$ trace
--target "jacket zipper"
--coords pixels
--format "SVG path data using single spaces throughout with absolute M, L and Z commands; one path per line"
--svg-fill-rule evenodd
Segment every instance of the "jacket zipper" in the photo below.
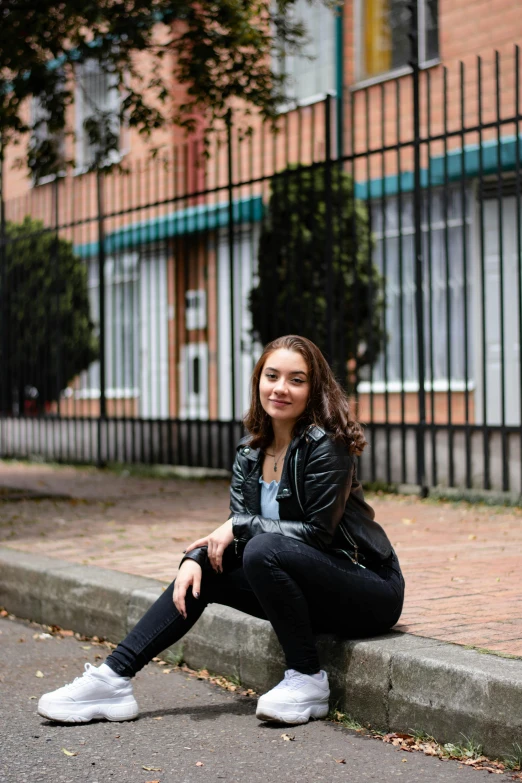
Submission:
M 299 493 L 297 473 L 298 461 L 299 450 L 297 448 L 295 457 L 294 468 L 294 475 L 296 494 L 299 505 L 303 514 L 304 514 L 304 509 L 301 502 Z
M 356 543 L 352 537 L 344 530 L 341 525 L 341 532 L 345 539 L 351 546 L 353 549 L 353 557 L 346 553 L 355 564 L 361 565 L 358 560 L 358 547 Z

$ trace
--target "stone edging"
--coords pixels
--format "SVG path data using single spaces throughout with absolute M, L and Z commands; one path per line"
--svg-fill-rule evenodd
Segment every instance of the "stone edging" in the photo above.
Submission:
M 346 641 L 327 636 L 319 637 L 322 664 L 329 674 L 332 691 L 332 703 L 361 723 L 383 730 L 405 732 L 422 729 L 442 743 L 462 741 L 462 735 L 479 741 L 489 756 L 501 756 L 511 752 L 513 743 L 522 741 L 522 661 L 486 655 L 455 645 L 405 634 L 395 633 L 369 640 Z M 164 589 L 164 583 L 93 566 L 86 566 L 0 547 L 0 604 L 17 616 L 46 624 L 54 624 L 88 635 L 97 635 L 115 642 L 122 638 Z M 227 607 L 211 606 L 183 640 L 165 653 L 166 657 L 181 656 L 193 668 L 206 668 L 219 674 L 239 677 L 244 686 L 263 692 L 281 679 L 284 663 L 278 642 L 268 622 L 247 616 Z

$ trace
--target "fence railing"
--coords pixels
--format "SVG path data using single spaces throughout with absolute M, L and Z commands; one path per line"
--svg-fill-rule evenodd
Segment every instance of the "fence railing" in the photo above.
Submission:
M 461 63 L 455 73 L 439 66 L 375 85 L 346 93 L 342 121 L 335 115 L 340 103 L 330 98 L 283 113 L 275 128 L 235 116 L 213 136 L 206 154 L 197 139 L 147 162 L 133 161 L 120 170 L 64 177 L 31 188 L 26 196 L 6 200 L 0 234 L 0 293 L 1 299 L 0 456 L 88 462 L 151 462 L 229 468 L 249 397 L 249 376 L 264 342 L 283 333 L 302 333 L 318 343 L 352 397 L 371 444 L 360 461 L 365 481 L 522 491 L 522 288 L 520 55 L 516 46 L 511 55 Z M 344 126 L 342 142 L 334 135 Z

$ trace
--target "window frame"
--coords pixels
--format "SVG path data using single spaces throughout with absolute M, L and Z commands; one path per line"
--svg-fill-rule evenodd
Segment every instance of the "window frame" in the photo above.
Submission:
M 329 95 L 336 96 L 336 78 L 337 62 L 335 45 L 332 48 L 333 55 L 333 84 L 329 86 L 324 90 L 316 91 L 305 97 L 291 97 L 278 107 L 278 113 L 282 115 L 294 110 L 299 107 L 303 107 L 316 104 L 325 99 Z M 272 56 L 272 63 L 274 70 L 278 73 L 284 72 L 284 57 L 279 57 L 274 53 Z M 309 28 L 309 20 L 303 19 L 307 34 L 313 39 L 314 30 Z M 304 59 L 315 63 L 315 59 L 310 59 L 305 54 L 299 55 L 291 55 L 293 60 Z M 332 11 L 333 40 L 335 44 L 335 16 Z M 291 80 L 292 75 L 290 72 L 287 88 L 290 93 L 292 85 Z M 325 45 L 323 41 L 317 41 L 317 50 Z M 305 53 L 309 42 L 304 47 Z
M 96 63 L 100 73 L 104 73 L 100 63 L 96 58 L 90 58 L 84 62 L 76 64 L 75 71 L 74 102 L 75 114 L 75 159 L 74 176 L 80 175 L 92 170 L 94 161 L 85 162 L 84 148 L 86 144 L 85 131 L 83 125 L 85 117 L 85 96 L 80 83 L 82 70 L 91 63 Z M 114 108 L 118 125 L 119 140 L 118 145 L 118 151 L 113 151 L 108 159 L 102 160 L 101 165 L 110 165 L 119 163 L 128 150 L 126 150 L 123 137 L 124 125 L 119 115 L 119 109 L 121 105 L 122 95 L 116 83 L 116 76 L 113 75 L 114 84 L 109 86 L 108 93 L 114 93 Z M 111 73 L 105 72 L 110 82 Z
M 434 378 L 424 377 L 424 388 L 425 392 L 471 392 L 477 389 L 477 369 L 479 362 L 475 364 L 473 339 L 474 317 L 473 305 L 475 293 L 474 269 L 475 249 L 474 232 L 476 228 L 476 197 L 475 190 L 469 183 L 467 187 L 465 213 L 445 219 L 432 214 L 431 224 L 429 230 L 426 216 L 423 212 L 422 221 L 423 243 L 435 231 L 445 231 L 452 228 L 461 229 L 465 225 L 469 231 L 468 242 L 468 267 L 467 290 L 462 286 L 462 297 L 468 296 L 468 315 L 469 321 L 467 330 L 470 363 L 468 378 L 436 374 Z M 405 393 L 419 393 L 419 378 L 413 377 L 396 378 L 389 363 L 393 361 L 391 344 L 388 340 L 368 375 L 359 381 L 357 389 L 359 394 Z M 376 240 L 373 261 L 381 271 L 377 257 L 377 242 L 403 237 L 402 239 L 414 236 L 414 227 L 401 221 L 400 226 L 390 228 L 384 227 L 374 229 L 373 234 Z M 388 378 L 380 377 L 378 365 L 384 352 L 388 352 Z M 393 320 L 392 297 L 386 295 L 386 323 Z M 429 192 L 432 201 L 444 192 L 444 186 L 432 186 Z M 406 345 L 409 338 L 415 340 L 411 335 L 407 335 L 405 326 L 405 341 L 402 348 L 406 374 L 408 374 Z M 413 192 L 402 193 L 402 201 L 403 213 L 408 209 L 407 198 L 413 199 Z M 399 300 L 404 304 L 404 290 L 412 279 L 405 273 L 402 293 Z M 388 209 L 391 201 L 398 208 L 399 204 L 396 196 L 386 197 Z M 380 209 L 380 199 L 376 198 L 367 203 Z M 433 298 L 436 281 L 433 277 L 430 295 Z M 457 194 L 459 184 L 448 185 Z M 435 353 L 437 348 L 432 334 L 432 347 Z M 428 363 L 429 349 L 426 345 L 426 360 Z M 446 281 L 446 286 L 451 288 L 451 279 Z M 426 281 L 423 281 L 423 294 L 426 290 Z M 423 254 L 427 254 L 427 247 L 423 245 Z M 425 332 L 425 340 L 429 341 L 429 334 Z M 429 191 L 423 190 L 423 199 Z M 432 273 L 436 272 L 433 265 Z
M 122 273 L 110 274 L 110 264 L 114 262 L 118 254 L 109 254 L 106 260 L 105 275 L 105 294 L 106 300 L 113 297 L 113 286 L 131 283 L 138 287 L 132 291 L 132 317 L 139 325 L 139 287 L 141 283 L 141 262 L 140 253 L 136 251 L 123 251 L 122 256 L 133 257 L 133 263 L 131 268 Z M 135 385 L 124 384 L 120 385 L 106 386 L 105 393 L 105 399 L 140 399 L 141 391 L 139 379 L 139 329 L 134 329 L 132 333 L 134 341 L 130 349 L 134 356 L 132 368 L 135 375 L 134 381 Z M 99 359 L 96 359 L 89 367 L 78 374 L 80 387 L 71 386 L 73 397 L 78 400 L 92 400 L 101 398 L 101 387 L 94 382 L 99 379 Z M 93 321 L 98 339 L 99 339 L 99 317 L 95 312 L 95 308 L 92 301 L 94 296 L 99 299 L 99 292 L 100 282 L 98 277 L 89 275 L 89 267 L 97 269 L 98 259 L 95 255 L 86 260 L 88 275 L 87 287 L 89 294 L 89 300 L 91 309 L 90 314 Z M 106 352 L 107 350 L 107 341 L 112 339 L 114 332 L 114 323 L 113 314 L 110 310 L 106 325 Z M 125 373 L 125 364 L 118 365 L 115 373 L 121 377 Z
M 47 120 L 43 115 L 43 111 L 40 100 L 37 96 L 33 96 L 30 101 L 30 107 L 31 127 L 30 134 L 31 140 L 40 132 L 34 128 L 34 122 L 43 120 L 44 124 L 41 128 L 45 128 L 45 136 L 54 136 L 57 138 L 58 150 L 63 166 L 58 172 L 44 175 L 40 177 L 31 176 L 30 183 L 32 188 L 49 184 L 66 175 L 66 159 L 67 155 L 66 140 L 66 132 L 65 128 L 59 133 L 50 134 L 48 129 Z M 42 117 L 37 117 L 40 112 Z M 65 81 L 65 75 L 62 80 Z
M 354 0 L 354 60 L 355 82 L 351 87 L 351 91 L 363 89 L 385 81 L 396 79 L 411 73 L 413 69 L 408 64 L 371 76 L 363 76 L 363 45 L 364 39 L 362 6 L 366 0 Z M 417 0 L 419 39 L 418 54 L 420 69 L 425 70 L 441 64 L 439 41 L 439 53 L 437 57 L 426 59 L 426 19 L 425 6 L 426 0 Z

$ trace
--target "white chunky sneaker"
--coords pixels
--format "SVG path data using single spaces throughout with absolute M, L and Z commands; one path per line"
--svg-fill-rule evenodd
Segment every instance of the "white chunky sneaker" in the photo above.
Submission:
M 41 697 L 38 704 L 38 714 L 50 720 L 68 723 L 80 723 L 103 718 L 113 721 L 122 721 L 134 719 L 138 714 L 138 706 L 133 694 L 133 689 L 130 678 L 117 675 L 104 663 L 99 669 L 86 662 L 84 674 L 68 684 Z
M 291 724 L 301 724 L 306 723 L 311 719 L 319 719 L 327 716 L 330 691 L 326 672 L 321 670 L 322 679 L 290 669 L 285 672 L 284 679 L 270 691 L 260 697 L 257 704 L 256 717 L 263 721 L 274 721 Z

